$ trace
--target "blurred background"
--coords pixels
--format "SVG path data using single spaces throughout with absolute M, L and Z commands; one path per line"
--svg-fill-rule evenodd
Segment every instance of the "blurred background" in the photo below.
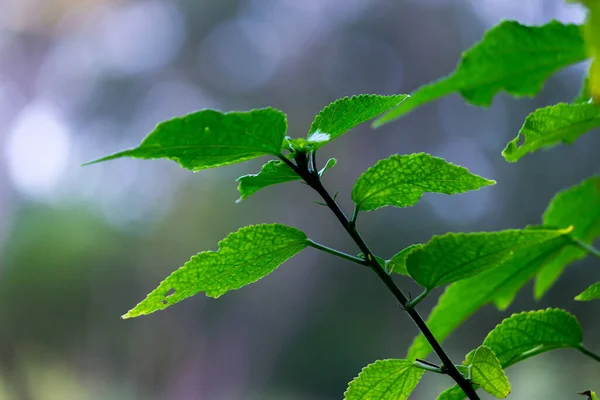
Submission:
M 251 223 L 278 222 L 298 227 L 316 241 L 353 253 L 357 252 L 328 210 L 310 202 L 317 198 L 302 185 L 292 183 L 264 189 L 237 205 L 236 177 L 258 171 L 265 159 L 193 174 L 168 161 L 119 160 L 80 169 L 81 163 L 137 144 L 159 121 L 204 108 L 243 110 L 271 105 L 287 112 L 291 137 L 304 136 L 316 112 L 338 97 L 363 93 L 406 93 L 453 70 L 462 51 L 478 41 L 484 31 L 505 18 L 538 25 L 553 19 L 581 23 L 584 10 L 559 0 L 238 0 L 0 0 L 0 400 L 127 399 L 338 399 L 362 367 L 380 358 L 402 357 L 417 330 L 372 273 L 309 248 L 259 282 L 215 300 L 198 295 L 166 311 L 133 320 L 119 319 L 172 271 L 199 251 L 213 249 L 228 233 Z M 458 95 L 448 96 L 376 131 L 366 124 L 320 151 L 320 160 L 336 156 L 340 163 L 326 175 L 326 184 L 348 210 L 351 184 L 369 166 L 393 153 L 430 152 L 499 182 L 496 186 L 457 196 L 427 194 L 419 204 L 406 210 L 389 208 L 361 215 L 360 228 L 378 255 L 387 258 L 408 245 L 448 231 L 476 231 L 518 228 L 538 222 L 554 193 L 598 172 L 599 135 L 584 135 L 576 143 L 527 156 L 517 164 L 507 164 L 499 153 L 534 108 L 574 98 L 587 66 L 577 65 L 552 76 L 539 98 L 516 100 L 500 94 L 487 111 L 466 105 Z M 571 298 L 600 277 L 599 261 L 588 259 L 571 267 L 543 300 L 536 304 L 529 284 L 505 313 L 486 306 L 446 341 L 446 348 L 457 362 L 481 342 L 491 328 L 512 312 L 558 306 L 575 313 L 583 323 L 588 347 L 600 352 L 600 322 L 597 305 L 576 303 Z M 507 370 L 516 398 L 572 399 L 577 391 L 600 388 L 600 366 L 574 352 L 563 349 L 540 356 Z M 428 374 L 416 390 L 414 399 L 432 399 L 452 382 L 444 377 Z M 426 316 L 438 296 L 432 296 L 420 306 Z M 419 289 L 400 279 L 399 284 L 414 295 Z

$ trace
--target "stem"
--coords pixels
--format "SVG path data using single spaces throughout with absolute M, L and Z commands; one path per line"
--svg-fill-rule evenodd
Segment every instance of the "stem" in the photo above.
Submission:
M 323 186 L 318 176 L 312 175 L 306 167 L 307 163 L 306 158 L 296 158 L 297 165 L 286 159 L 284 161 L 311 187 L 322 197 L 326 204 L 335 215 L 346 231 L 365 256 L 365 260 L 368 266 L 370 266 L 409 315 L 427 340 L 446 368 L 448 374 L 461 388 L 470 400 L 480 400 L 472 385 L 464 377 L 458 370 L 435 338 L 423 319 L 415 308 L 407 308 L 409 300 L 394 282 L 392 278 L 377 261 L 374 255 L 355 227 L 350 222 L 339 206 Z M 298 155 L 301 157 L 307 155 Z
M 425 298 L 431 293 L 431 289 L 425 289 L 423 292 L 413 299 L 407 303 L 406 308 L 414 308 Z
M 307 238 L 307 242 L 309 246 L 322 251 L 336 256 L 350 261 L 364 266 L 369 266 L 366 260 L 348 254 L 334 249 L 320 244 L 313 241 Z
M 585 347 L 586 346 L 581 345 L 581 346 L 576 349 L 578 350 L 585 355 L 593 359 L 598 362 L 600 362 L 600 355 L 594 353 Z
M 600 250 L 599 250 L 592 246 L 585 243 L 580 240 L 574 239 L 574 243 L 580 247 L 585 250 L 590 254 L 596 257 L 600 258 Z

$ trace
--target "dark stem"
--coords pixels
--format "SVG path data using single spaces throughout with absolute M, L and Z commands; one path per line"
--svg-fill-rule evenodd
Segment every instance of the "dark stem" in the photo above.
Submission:
M 445 367 L 448 375 L 460 386 L 470 400 L 481 400 L 473 387 L 458 370 L 435 338 L 423 319 L 415 308 L 406 307 L 411 304 L 408 299 L 395 283 L 392 278 L 377 261 L 374 255 L 359 233 L 355 226 L 349 220 L 339 206 L 323 186 L 318 176 L 312 175 L 307 167 L 307 160 L 304 154 L 296 158 L 298 166 L 283 157 L 281 157 L 302 179 L 322 197 L 326 204 L 334 214 L 347 232 L 364 255 L 367 263 L 377 275 L 399 302 L 401 307 L 407 312 L 424 336 Z

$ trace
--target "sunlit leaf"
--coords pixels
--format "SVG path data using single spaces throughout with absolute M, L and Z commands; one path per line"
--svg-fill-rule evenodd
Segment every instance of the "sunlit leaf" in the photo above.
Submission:
M 330 104 L 320 111 L 312 123 L 306 140 L 311 144 L 313 149 L 320 147 L 345 133 L 356 126 L 378 116 L 403 102 L 409 96 L 403 94 L 399 95 L 388 96 L 372 95 L 361 95 L 341 98 Z
M 386 206 L 406 207 L 416 204 L 426 191 L 447 194 L 455 194 L 478 189 L 495 183 L 495 182 L 470 173 L 466 168 L 455 165 L 444 160 L 424 153 L 405 155 L 395 155 L 379 161 L 360 176 L 354 186 L 352 193 L 352 199 L 361 210 L 370 211 Z
M 219 250 L 200 252 L 168 277 L 140 303 L 126 314 L 124 318 L 134 317 L 151 313 L 168 307 L 200 292 L 205 292 L 207 296 L 216 298 L 231 290 L 235 290 L 261 279 L 287 260 L 302 250 L 307 246 L 307 239 L 305 234 L 297 229 L 279 224 L 263 224 L 243 228 L 231 234 L 219 243 Z
M 511 390 L 510 384 L 499 361 L 493 351 L 488 347 L 483 345 L 475 350 L 470 363 L 471 377 L 472 382 L 477 385 L 490 394 L 497 398 L 506 398 Z
M 559 192 L 552 200 L 544 214 L 543 221 L 545 225 L 559 227 L 574 226 L 573 231 L 570 236 L 587 244 L 591 244 L 600 234 L 600 174 L 584 181 L 580 184 Z M 587 255 L 585 251 L 572 245 L 565 248 L 559 256 L 540 271 L 535 281 L 535 295 L 538 299 L 543 296 L 570 263 Z
M 407 271 L 420 286 L 430 289 L 467 278 L 493 268 L 501 264 L 514 252 L 526 247 L 533 246 L 565 234 L 571 230 L 523 229 L 525 230 L 508 230 L 496 232 L 462 233 L 450 233 L 439 236 L 434 236 L 429 242 L 417 249 L 411 251 L 406 260 Z
M 152 159 L 163 158 L 175 161 L 185 168 L 195 171 L 236 163 L 266 155 L 279 155 L 287 127 L 286 117 L 282 112 L 271 108 L 265 108 L 244 112 L 233 112 L 223 113 L 213 110 L 204 110 L 166 121 L 158 124 L 154 131 L 147 136 L 137 148 L 127 150 L 93 161 L 88 164 L 106 161 L 123 157 L 130 157 L 144 159 Z
M 572 24 L 567 25 L 554 21 L 542 26 L 526 26 L 514 21 L 503 21 L 485 34 L 482 40 L 463 54 L 461 60 L 454 73 L 447 77 L 422 87 L 412 93 L 410 98 L 402 104 L 375 121 L 374 126 L 380 126 L 400 117 L 417 107 L 451 93 L 458 92 L 470 103 L 479 106 L 489 106 L 494 96 L 501 90 L 515 96 L 533 96 L 541 90 L 546 79 L 559 69 L 586 59 L 586 51 L 580 27 Z
M 463 322 L 483 306 L 492 302 L 496 295 L 504 291 L 515 292 L 533 277 L 545 264 L 551 260 L 567 245 L 572 242 L 568 235 L 563 235 L 535 246 L 525 248 L 516 252 L 497 267 L 470 278 L 454 283 L 447 288 L 430 314 L 426 322 L 435 337 L 442 342 Z M 431 348 L 424 336 L 420 335 L 415 339 L 408 352 L 406 359 L 425 358 L 431 352 Z
M 265 187 L 273 185 L 301 179 L 299 175 L 286 164 L 284 162 L 276 160 L 271 160 L 263 166 L 260 172 L 255 174 L 244 175 L 236 180 L 239 182 L 238 189 L 241 195 L 238 202 L 242 200 L 261 189 Z M 325 171 L 331 168 L 336 164 L 337 160 L 332 158 L 327 161 L 325 166 L 319 172 L 319 176 L 322 176 Z
M 350 382 L 347 390 L 344 395 L 344 400 L 406 400 L 417 385 L 423 374 L 424 370 L 414 366 L 412 361 L 397 359 L 389 359 L 387 360 L 379 360 L 374 363 L 367 366 L 362 371 L 355 379 Z
M 589 301 L 593 300 L 600 299 L 600 282 L 597 282 L 586 289 L 586 290 L 575 297 L 575 300 L 582 301 Z
M 532 153 L 542 148 L 552 146 L 561 143 L 571 144 L 581 135 L 595 128 L 600 126 L 600 106 L 589 103 L 573 104 L 559 103 L 559 104 L 538 109 L 529 114 L 515 139 L 509 142 L 502 153 L 505 159 L 510 162 L 515 162 L 528 153 Z

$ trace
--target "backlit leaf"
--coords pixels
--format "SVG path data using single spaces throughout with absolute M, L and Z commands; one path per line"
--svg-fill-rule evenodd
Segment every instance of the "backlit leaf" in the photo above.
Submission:
M 355 379 L 350 382 L 347 390 L 344 395 L 344 400 L 406 400 L 415 388 L 425 371 L 414 366 L 412 361 L 397 359 L 389 359 L 387 360 L 379 360 L 374 363 L 367 366 L 362 371 Z
M 499 361 L 493 351 L 488 347 L 484 345 L 475 350 L 470 365 L 472 382 L 477 385 L 490 394 L 497 398 L 506 398 L 511 390 L 510 384 Z
M 447 287 L 427 319 L 427 324 L 438 341 L 442 342 L 463 322 L 483 306 L 490 303 L 498 293 L 504 291 L 515 292 L 533 277 L 544 265 L 555 257 L 571 240 L 566 234 L 536 245 L 519 250 L 497 267 L 470 278 L 455 283 Z M 424 336 L 420 335 L 415 339 L 408 352 L 406 359 L 425 358 L 431 352 L 431 348 Z
M 223 113 L 213 110 L 204 110 L 166 121 L 158 124 L 154 131 L 147 136 L 137 148 L 127 150 L 90 162 L 89 164 L 125 157 L 148 159 L 166 158 L 175 161 L 185 168 L 195 171 L 236 163 L 266 155 L 279 155 L 287 127 L 286 117 L 282 112 L 271 108 L 266 108 L 243 112 L 233 112 Z
M 584 181 L 580 184 L 559 192 L 551 201 L 543 216 L 544 225 L 560 227 L 574 226 L 570 236 L 587 244 L 591 244 L 600 234 L 600 174 Z M 540 298 L 548 290 L 569 264 L 578 259 L 584 258 L 587 254 L 583 249 L 571 245 L 562 250 L 561 254 L 552 262 L 545 266 L 538 274 L 535 284 L 535 297 Z
M 447 77 L 422 87 L 412 93 L 410 98 L 402 104 L 375 121 L 374 126 L 380 126 L 400 117 L 419 106 L 454 92 L 460 93 L 467 102 L 478 106 L 489 106 L 494 96 L 501 90 L 515 96 L 533 96 L 541 90 L 546 79 L 559 69 L 586 59 L 586 51 L 580 27 L 572 24 L 567 25 L 554 21 L 542 26 L 526 26 L 514 21 L 503 21 L 485 34 L 482 40 L 464 53 L 454 73 Z
M 288 165 L 281 161 L 277 160 L 271 160 L 262 167 L 261 171 L 257 174 L 244 175 L 236 180 L 239 182 L 238 189 L 241 195 L 238 202 L 265 187 L 277 184 L 302 179 Z M 319 176 L 322 176 L 325 171 L 331 168 L 336 164 L 337 160 L 332 158 L 327 161 L 325 166 L 319 172 Z
M 597 282 L 575 297 L 575 300 L 580 301 L 588 301 L 598 299 L 600 299 L 600 282 Z
M 420 248 L 424 245 L 420 244 L 414 244 L 402 250 L 395 255 L 386 263 L 387 269 L 390 273 L 394 272 L 402 275 L 409 276 L 406 266 L 406 259 L 409 253 L 416 249 Z
M 565 234 L 570 230 L 524 229 L 526 230 L 508 230 L 496 232 L 462 233 L 450 233 L 440 236 L 435 236 L 426 244 L 410 252 L 406 261 L 407 271 L 420 286 L 430 289 L 467 278 L 493 268 L 501 264 L 514 252 L 526 247 L 533 246 Z
M 515 139 L 509 142 L 502 153 L 505 159 L 510 162 L 515 162 L 525 155 L 536 151 L 541 148 L 552 146 L 562 142 L 570 145 L 581 135 L 588 132 L 594 128 L 600 126 L 600 107 L 594 104 L 588 103 L 573 104 L 559 103 L 559 104 L 538 109 L 529 114 Z
M 495 182 L 470 173 L 467 169 L 448 162 L 441 158 L 434 157 L 425 153 L 405 155 L 395 155 L 379 161 L 360 176 L 354 186 L 352 193 L 352 199 L 361 210 L 370 211 L 386 206 L 405 207 L 415 205 L 425 192 L 434 192 L 446 194 L 455 194 L 478 189 L 495 183 Z
M 202 252 L 194 256 L 186 263 L 168 277 L 138 305 L 123 317 L 128 318 L 148 314 L 166 308 L 199 292 L 205 292 L 207 296 L 216 298 L 231 290 L 237 289 L 261 279 L 287 260 L 302 250 L 307 246 L 307 239 L 305 234 L 297 229 L 279 224 L 264 224 L 241 228 L 236 232 L 232 233 L 219 243 L 219 250 Z
M 402 94 L 400 95 L 387 96 L 373 95 L 361 95 L 341 98 L 330 104 L 320 111 L 312 123 L 306 140 L 316 149 L 340 136 L 356 126 L 378 116 L 403 102 L 409 96 Z

